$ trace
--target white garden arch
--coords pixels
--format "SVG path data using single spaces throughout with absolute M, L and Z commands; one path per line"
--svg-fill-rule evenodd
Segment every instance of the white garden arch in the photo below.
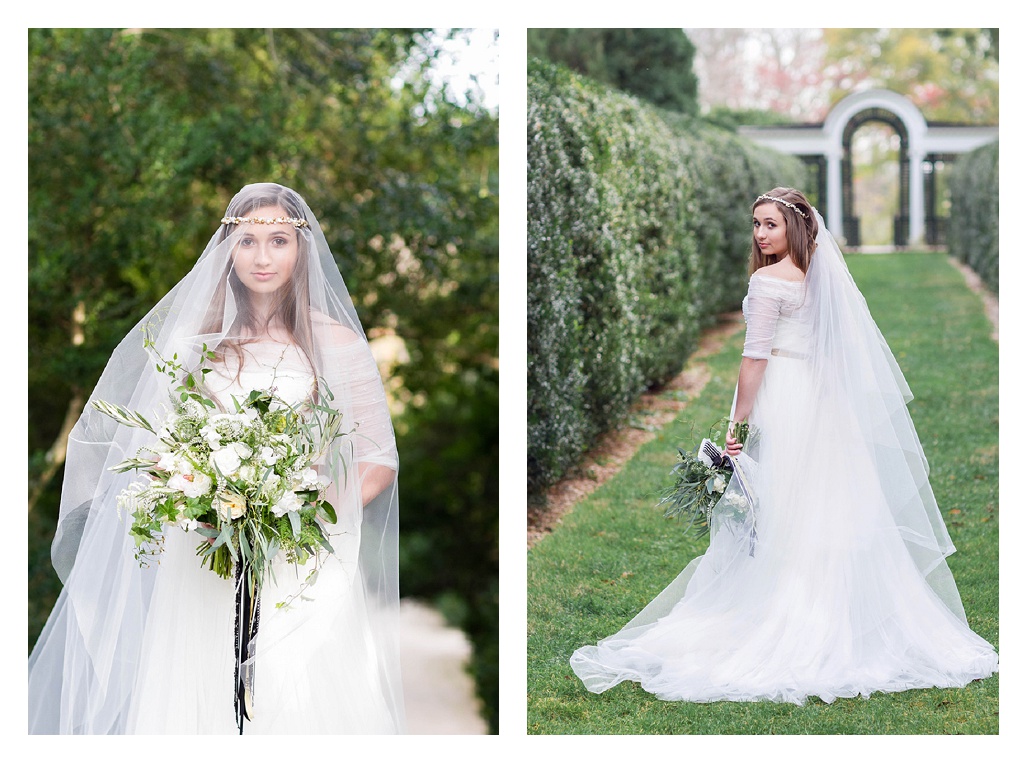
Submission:
M 998 127 L 928 123 L 919 110 L 908 98 L 889 90 L 873 89 L 848 95 L 834 106 L 823 123 L 765 127 L 740 127 L 739 133 L 757 143 L 798 156 L 819 168 L 819 202 L 829 229 L 840 239 L 858 243 L 858 228 L 853 213 L 851 149 L 851 137 L 857 128 L 870 121 L 884 122 L 894 128 L 900 137 L 900 213 L 896 221 L 895 240 L 896 245 L 932 243 L 937 238 L 933 210 L 933 172 L 935 163 L 975 149 L 998 138 Z

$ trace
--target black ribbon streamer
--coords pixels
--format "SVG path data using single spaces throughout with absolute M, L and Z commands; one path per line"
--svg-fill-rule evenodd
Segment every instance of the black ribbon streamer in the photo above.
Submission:
M 236 654 L 235 677 L 235 712 L 240 735 L 243 734 L 244 720 L 252 720 L 255 663 L 251 662 L 247 665 L 243 664 L 250 656 L 250 646 L 258 631 L 260 615 L 260 595 L 248 564 L 238 563 L 236 567 L 235 584 L 236 592 L 235 638 Z

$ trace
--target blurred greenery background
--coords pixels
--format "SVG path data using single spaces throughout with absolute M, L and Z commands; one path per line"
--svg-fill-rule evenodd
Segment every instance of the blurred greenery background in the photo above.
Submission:
M 401 595 L 430 602 L 466 633 L 474 648 L 471 668 L 491 733 L 498 733 L 498 111 L 472 79 L 463 91 L 438 77 L 438 62 L 451 50 L 474 46 L 469 30 L 377 29 L 29 29 L 29 433 L 29 649 L 35 641 L 61 588 L 48 557 L 58 509 L 66 437 L 114 347 L 148 309 L 188 271 L 212 234 L 232 195 L 247 182 L 277 181 L 298 190 L 318 216 L 384 370 L 401 456 Z

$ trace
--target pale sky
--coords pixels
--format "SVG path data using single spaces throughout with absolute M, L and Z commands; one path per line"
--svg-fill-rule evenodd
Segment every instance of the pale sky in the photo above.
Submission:
M 453 39 L 442 42 L 436 59 L 429 76 L 438 87 L 448 82 L 450 99 L 461 106 L 467 102 L 464 95 L 468 90 L 478 93 L 481 104 L 493 114 L 498 113 L 499 101 L 499 42 L 497 36 L 498 30 L 494 28 L 465 29 Z M 397 85 L 406 79 L 410 71 L 400 71 L 395 78 Z M 440 40 L 449 29 L 442 28 L 434 30 Z M 411 61 L 411 70 L 416 70 L 419 61 Z

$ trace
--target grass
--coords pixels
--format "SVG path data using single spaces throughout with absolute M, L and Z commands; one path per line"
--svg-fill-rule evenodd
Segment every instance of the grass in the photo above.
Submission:
M 998 734 L 998 675 L 961 689 L 930 689 L 824 702 L 814 699 L 802 707 L 764 702 L 702 704 L 660 701 L 629 682 L 596 696 L 586 690 L 567 664 L 573 650 L 616 632 L 675 577 L 688 561 L 703 552 L 706 542 L 682 532 L 682 526 L 664 519 L 655 505 L 679 444 L 693 445 L 692 424 L 699 431 L 729 411 L 743 338 L 740 330 L 708 362 L 713 378 L 680 418 L 643 446 L 620 473 L 575 507 L 553 534 L 537 544 L 528 554 L 528 734 Z M 957 550 L 949 560 L 972 629 L 998 648 L 998 348 L 978 298 L 943 254 L 905 254 L 851 257 L 848 264 L 916 397 L 909 407 L 931 467 L 931 481 Z

